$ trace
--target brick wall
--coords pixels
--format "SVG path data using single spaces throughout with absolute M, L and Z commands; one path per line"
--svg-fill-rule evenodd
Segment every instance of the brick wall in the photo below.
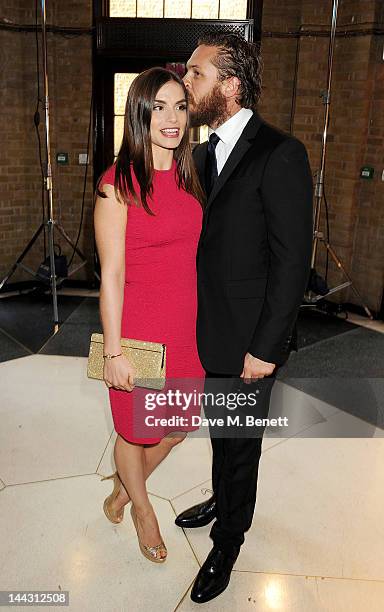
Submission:
M 379 311 L 383 290 L 384 256 L 383 208 L 384 200 L 384 184 L 380 178 L 383 169 L 384 101 L 382 37 L 367 34 L 353 37 L 336 36 L 326 163 L 325 192 L 329 208 L 330 242 L 369 307 Z M 316 0 L 290 1 L 283 5 L 276 0 L 264 0 L 263 25 L 264 87 L 260 110 L 266 119 L 283 129 L 293 133 L 304 142 L 308 150 L 313 171 L 317 170 L 320 164 L 321 144 L 324 127 L 324 105 L 319 94 L 326 89 L 329 37 L 321 37 L 321 33 L 330 29 L 332 2 L 320 2 Z M 340 0 L 338 16 L 338 32 L 368 28 L 373 24 L 384 27 L 384 8 L 380 0 L 350 1 Z M 346 280 L 330 259 L 328 285 L 335 286 Z M 334 294 L 334 301 L 347 301 L 360 304 L 352 288 Z M 375 166 L 374 180 L 362 180 L 359 175 L 362 165 Z M 324 276 L 325 268 L 325 249 L 320 245 L 316 268 Z M 299 31 L 300 27 L 305 31 L 311 30 L 315 35 L 296 38 L 287 37 L 289 32 Z M 292 102 L 294 87 L 296 58 L 298 60 L 296 92 L 296 100 Z M 277 37 L 277 33 L 285 33 L 285 37 Z M 320 229 L 324 229 L 324 213 Z
M 370 93 L 367 103 L 366 122 L 364 128 L 364 145 L 362 151 L 362 163 L 375 168 L 374 181 L 358 181 L 356 185 L 356 220 L 353 238 L 351 273 L 356 282 L 373 305 L 380 303 L 380 290 L 383 286 L 384 256 L 384 183 L 382 179 L 382 173 L 384 169 L 384 82 L 383 37 L 377 37 L 371 41 L 369 70 L 367 76 L 367 83 Z M 384 26 L 384 5 L 377 3 L 376 22 Z
M 36 47 L 35 33 L 0 30 L 1 66 L 3 78 L 1 92 L 1 130 L 4 144 L 0 151 L 0 178 L 1 186 L 0 209 L 0 275 L 4 275 L 19 255 L 41 223 L 42 216 L 41 193 L 41 177 L 36 134 L 33 121 L 37 98 Z M 79 224 L 83 186 L 84 166 L 78 166 L 78 153 L 86 151 L 90 100 L 92 85 L 91 54 L 91 36 L 86 34 L 74 37 L 65 37 L 56 33 L 47 33 L 53 186 L 54 218 L 62 225 L 71 239 L 75 241 Z M 47 24 L 66 26 L 89 27 L 92 21 L 91 3 L 57 2 L 47 2 Z M 88 267 L 75 274 L 73 278 L 91 277 L 93 257 L 92 218 L 92 166 L 90 166 L 84 220 L 79 246 L 89 260 Z M 25 0 L 9 1 L 3 9 L 1 17 L 17 24 L 35 24 L 34 4 Z M 37 268 L 43 257 L 43 239 L 42 234 L 23 262 L 33 269 Z M 69 165 L 59 167 L 55 161 L 57 151 L 66 151 L 69 155 Z M 44 155 L 45 133 L 44 106 L 40 105 L 41 126 L 40 131 Z M 44 99 L 42 64 L 42 42 L 39 34 L 40 54 L 40 97 Z M 11 277 L 10 282 L 31 279 L 27 273 L 20 269 Z M 56 232 L 54 241 L 61 244 L 65 253 L 71 256 L 72 250 Z M 39 2 L 38 23 L 42 22 Z
M 331 243 L 370 308 L 379 310 L 383 287 L 384 254 L 383 235 L 383 183 L 380 178 L 383 169 L 384 105 L 384 64 L 382 58 L 382 37 L 367 34 L 353 37 L 338 36 L 335 49 L 325 186 L 329 209 Z M 330 29 L 332 2 L 313 0 L 264 0 L 263 29 L 264 85 L 260 111 L 267 120 L 299 137 L 307 146 L 313 171 L 319 167 L 324 120 L 324 106 L 319 95 L 326 85 L 329 38 L 320 34 Z M 0 150 L 0 276 L 6 272 L 41 221 L 41 183 L 33 118 L 36 102 L 36 66 L 34 33 L 0 30 L 0 54 L 3 78 L 1 92 L 1 126 L 4 145 Z M 91 37 L 86 34 L 71 38 L 49 33 L 48 44 L 55 215 L 72 239 L 76 238 L 80 215 L 84 168 L 78 165 L 78 154 L 86 150 L 92 75 L 91 56 Z M 384 28 L 384 7 L 381 0 L 339 0 L 338 32 L 369 28 L 369 23 Z M 48 4 L 47 23 L 63 26 L 90 27 L 92 2 L 59 2 L 52 0 Z M 79 245 L 91 263 L 72 278 L 92 278 L 93 233 L 92 228 L 92 167 L 90 167 L 83 229 Z M 1 17 L 17 23 L 34 23 L 33 3 L 26 0 L 6 0 Z M 41 239 L 25 262 L 36 268 L 42 257 L 42 243 Z M 366 181 L 358 178 L 362 165 L 372 165 L 375 169 L 374 180 Z M 335 294 L 334 300 L 360 303 L 351 289 Z M 330 286 L 343 281 L 342 276 L 331 261 L 329 273 Z M 69 166 L 57 166 L 55 160 L 57 151 L 69 152 Z M 324 251 L 321 246 L 317 266 L 320 273 L 324 273 Z M 289 34 L 297 31 L 313 31 L 312 36 L 293 37 Z M 29 279 L 25 272 L 19 271 L 11 280 Z M 69 255 L 72 250 L 63 243 L 63 250 Z

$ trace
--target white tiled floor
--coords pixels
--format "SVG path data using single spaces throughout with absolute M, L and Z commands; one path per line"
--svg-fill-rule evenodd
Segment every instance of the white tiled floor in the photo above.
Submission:
M 135 532 L 128 511 L 121 525 L 114 526 L 105 519 L 101 504 L 111 489 L 111 481 L 100 481 L 100 475 L 113 471 L 113 446 L 115 438 L 105 385 L 87 379 L 85 358 L 34 355 L 0 364 L 1 388 L 0 429 L 0 589 L 70 590 L 70 611 L 172 612 L 199 609 L 189 598 L 190 585 L 210 548 L 209 527 L 183 532 L 174 525 L 174 514 L 209 496 L 211 451 L 208 439 L 193 437 L 178 445 L 147 483 L 169 553 L 167 564 L 158 566 L 145 560 L 139 553 Z M 272 401 L 297 407 L 296 421 L 288 439 L 277 431 L 264 438 L 260 469 L 256 513 L 227 590 L 215 600 L 201 607 L 212 611 L 303 612 L 381 612 L 384 608 L 384 439 L 370 427 L 369 438 L 320 438 L 326 422 L 333 419 L 340 429 L 355 419 L 278 381 Z

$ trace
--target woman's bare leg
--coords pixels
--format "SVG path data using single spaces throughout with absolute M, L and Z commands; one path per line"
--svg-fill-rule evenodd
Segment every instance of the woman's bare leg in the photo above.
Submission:
M 162 439 L 159 443 L 150 447 L 146 447 L 128 442 L 118 435 L 116 441 L 114 451 L 115 464 L 123 487 L 115 501 L 114 509 L 118 510 L 131 499 L 135 508 L 138 524 L 140 541 L 149 546 L 155 546 L 160 542 L 161 538 L 157 520 L 148 496 L 145 484 L 146 478 L 169 453 L 172 448 L 184 438 L 180 437 L 170 437 Z M 164 557 L 166 553 L 158 553 Z
M 175 435 L 163 438 L 158 444 L 152 445 L 144 448 L 144 459 L 145 463 L 144 467 L 145 481 L 154 470 L 165 458 L 168 455 L 172 448 L 182 441 L 186 436 L 186 434 L 177 434 L 177 436 Z M 122 506 L 127 504 L 130 500 L 130 498 L 122 482 L 119 494 L 116 498 L 112 506 L 114 511 L 118 512 Z
M 174 435 L 170 434 L 169 436 L 162 439 L 158 444 L 146 447 L 145 449 L 146 475 L 146 479 L 151 474 L 158 465 L 162 462 L 172 449 L 174 447 L 185 439 L 186 435 L 185 433 L 179 433 Z

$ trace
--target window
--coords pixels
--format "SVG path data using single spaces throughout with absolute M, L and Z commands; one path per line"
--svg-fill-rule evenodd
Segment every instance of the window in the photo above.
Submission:
M 121 17 L 184 18 L 207 19 L 247 19 L 247 0 L 110 0 L 110 6 L 109 17 Z
M 138 73 L 115 73 L 114 80 L 114 156 L 116 157 L 120 148 L 123 134 L 124 124 L 124 118 L 126 101 L 129 88 L 132 82 Z

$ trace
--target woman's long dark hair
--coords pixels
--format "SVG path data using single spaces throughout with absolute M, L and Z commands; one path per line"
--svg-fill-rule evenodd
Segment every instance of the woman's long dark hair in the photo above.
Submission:
M 138 206 L 142 205 L 147 213 L 153 215 L 147 201 L 152 196 L 153 190 L 153 173 L 154 169 L 150 128 L 154 102 L 160 88 L 169 81 L 176 81 L 183 89 L 186 100 L 188 100 L 186 88 L 181 78 L 175 73 L 161 67 L 153 67 L 139 74 L 131 84 L 126 101 L 123 140 L 116 161 L 115 180 L 114 185 L 116 198 L 127 204 L 134 202 Z M 177 163 L 177 185 L 198 199 L 203 207 L 205 196 L 199 181 L 192 157 L 188 128 L 189 124 L 188 101 L 187 103 L 187 122 L 184 134 L 180 143 L 174 152 L 174 157 Z M 140 194 L 135 193 L 132 177 L 132 168 L 140 188 Z M 97 195 L 106 197 L 99 189 L 99 182 L 96 191 Z

